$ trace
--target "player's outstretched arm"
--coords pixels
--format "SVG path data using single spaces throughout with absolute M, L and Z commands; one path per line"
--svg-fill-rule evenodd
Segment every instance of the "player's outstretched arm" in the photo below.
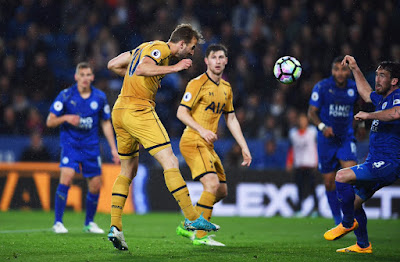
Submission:
M 370 98 L 370 95 L 373 90 L 365 78 L 363 74 L 358 66 L 354 57 L 347 55 L 346 55 L 342 61 L 342 65 L 346 65 L 347 64 L 352 72 L 356 82 L 357 90 L 360 95 L 365 102 L 372 102 Z
M 111 149 L 111 152 L 113 159 L 112 159 L 115 164 L 118 164 L 120 161 L 116 145 L 112 125 L 110 120 L 103 120 L 101 123 L 102 129 L 105 136 Z
M 243 166 L 248 166 L 251 164 L 252 158 L 251 154 L 249 150 L 248 146 L 244 137 L 239 123 L 234 112 L 224 114 L 225 120 L 228 128 L 238 144 L 241 148 L 242 150 L 243 162 L 240 164 Z
M 400 106 L 394 107 L 389 109 L 372 112 L 365 112 L 361 111 L 357 113 L 354 117 L 355 119 L 360 121 L 365 120 L 378 120 L 388 122 L 388 121 L 392 121 L 400 119 Z
M 189 109 L 183 106 L 179 106 L 178 109 L 177 113 L 177 117 L 181 122 L 195 130 L 196 130 L 205 141 L 210 144 L 213 144 L 218 138 L 216 134 L 210 130 L 204 128 L 198 123 L 194 120 L 190 113 Z
M 144 57 L 140 62 L 135 71 L 135 74 L 139 76 L 150 76 L 163 75 L 167 74 L 174 73 L 190 68 L 192 64 L 192 60 L 190 59 L 183 59 L 176 64 L 175 65 L 167 66 L 160 66 L 156 64 L 154 60 L 148 57 Z
M 107 68 L 118 75 L 123 77 L 125 74 L 127 70 L 130 60 L 131 55 L 129 51 L 122 53 L 116 57 L 110 60 L 107 65 Z
M 74 126 L 78 126 L 80 122 L 80 118 L 78 115 L 74 115 L 70 114 L 64 115 L 58 117 L 53 113 L 49 113 L 46 122 L 47 127 L 52 128 L 54 128 L 66 122 Z

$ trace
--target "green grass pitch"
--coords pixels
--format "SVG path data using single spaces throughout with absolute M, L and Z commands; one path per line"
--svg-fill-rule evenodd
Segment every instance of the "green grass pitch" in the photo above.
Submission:
M 226 244 L 226 247 L 193 246 L 190 241 L 175 234 L 175 228 L 182 219 L 181 215 L 177 213 L 153 213 L 146 215 L 123 215 L 125 237 L 130 251 L 122 252 L 114 249 L 111 243 L 107 239 L 106 234 L 102 235 L 87 234 L 82 232 L 84 217 L 84 213 L 65 212 L 64 223 L 70 232 L 63 235 L 57 235 L 51 232 L 54 214 L 36 211 L 11 211 L 9 212 L 0 212 L 0 261 L 39 261 L 43 262 L 60 261 L 176 261 L 219 261 L 342 261 L 400 261 L 400 220 L 370 220 L 368 224 L 370 239 L 373 245 L 374 254 L 335 253 L 335 249 L 355 244 L 355 237 L 352 233 L 339 240 L 330 242 L 323 239 L 323 233 L 333 225 L 333 221 L 329 219 L 317 218 L 287 218 L 275 217 L 271 218 L 215 217 L 212 221 L 222 226 L 215 239 Z M 96 221 L 100 227 L 107 230 L 109 226 L 109 214 L 97 214 Z

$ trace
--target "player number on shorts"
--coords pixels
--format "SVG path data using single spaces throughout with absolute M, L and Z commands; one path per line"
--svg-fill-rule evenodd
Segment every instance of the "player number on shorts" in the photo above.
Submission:
M 380 162 L 375 162 L 373 163 L 374 167 L 379 168 L 385 164 L 385 162 L 383 161 L 378 161 Z

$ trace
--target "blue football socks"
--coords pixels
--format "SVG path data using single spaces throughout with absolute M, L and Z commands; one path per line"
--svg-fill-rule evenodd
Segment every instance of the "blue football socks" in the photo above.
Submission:
M 335 181 L 336 185 L 337 196 L 343 215 L 342 223 L 344 227 L 349 228 L 353 226 L 354 218 L 354 205 L 355 195 L 353 187 L 351 184 L 343 183 Z
M 342 220 L 341 212 L 340 209 L 340 205 L 337 198 L 336 190 L 334 191 L 326 191 L 326 194 L 329 205 L 331 209 L 332 214 L 336 225 L 340 224 Z
M 86 213 L 85 226 L 86 226 L 91 222 L 93 221 L 95 213 L 96 213 L 98 204 L 99 194 L 93 194 L 89 192 L 87 193 L 86 202 Z
M 367 229 L 367 218 L 364 210 L 361 206 L 361 208 L 356 210 L 354 214 L 357 221 L 359 225 L 357 229 L 354 232 L 357 238 L 357 243 L 361 248 L 365 248 L 369 246 L 369 243 Z
M 55 223 L 57 222 L 61 222 L 62 224 L 62 220 L 64 212 L 66 205 L 69 187 L 69 186 L 63 184 L 59 184 L 55 195 Z

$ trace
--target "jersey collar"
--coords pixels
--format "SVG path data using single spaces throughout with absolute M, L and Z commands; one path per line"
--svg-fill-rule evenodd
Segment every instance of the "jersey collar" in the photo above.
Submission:
M 205 73 L 210 81 L 211 81 L 217 86 L 219 86 L 219 83 L 216 83 L 214 80 L 213 81 L 207 73 L 206 71 Z

